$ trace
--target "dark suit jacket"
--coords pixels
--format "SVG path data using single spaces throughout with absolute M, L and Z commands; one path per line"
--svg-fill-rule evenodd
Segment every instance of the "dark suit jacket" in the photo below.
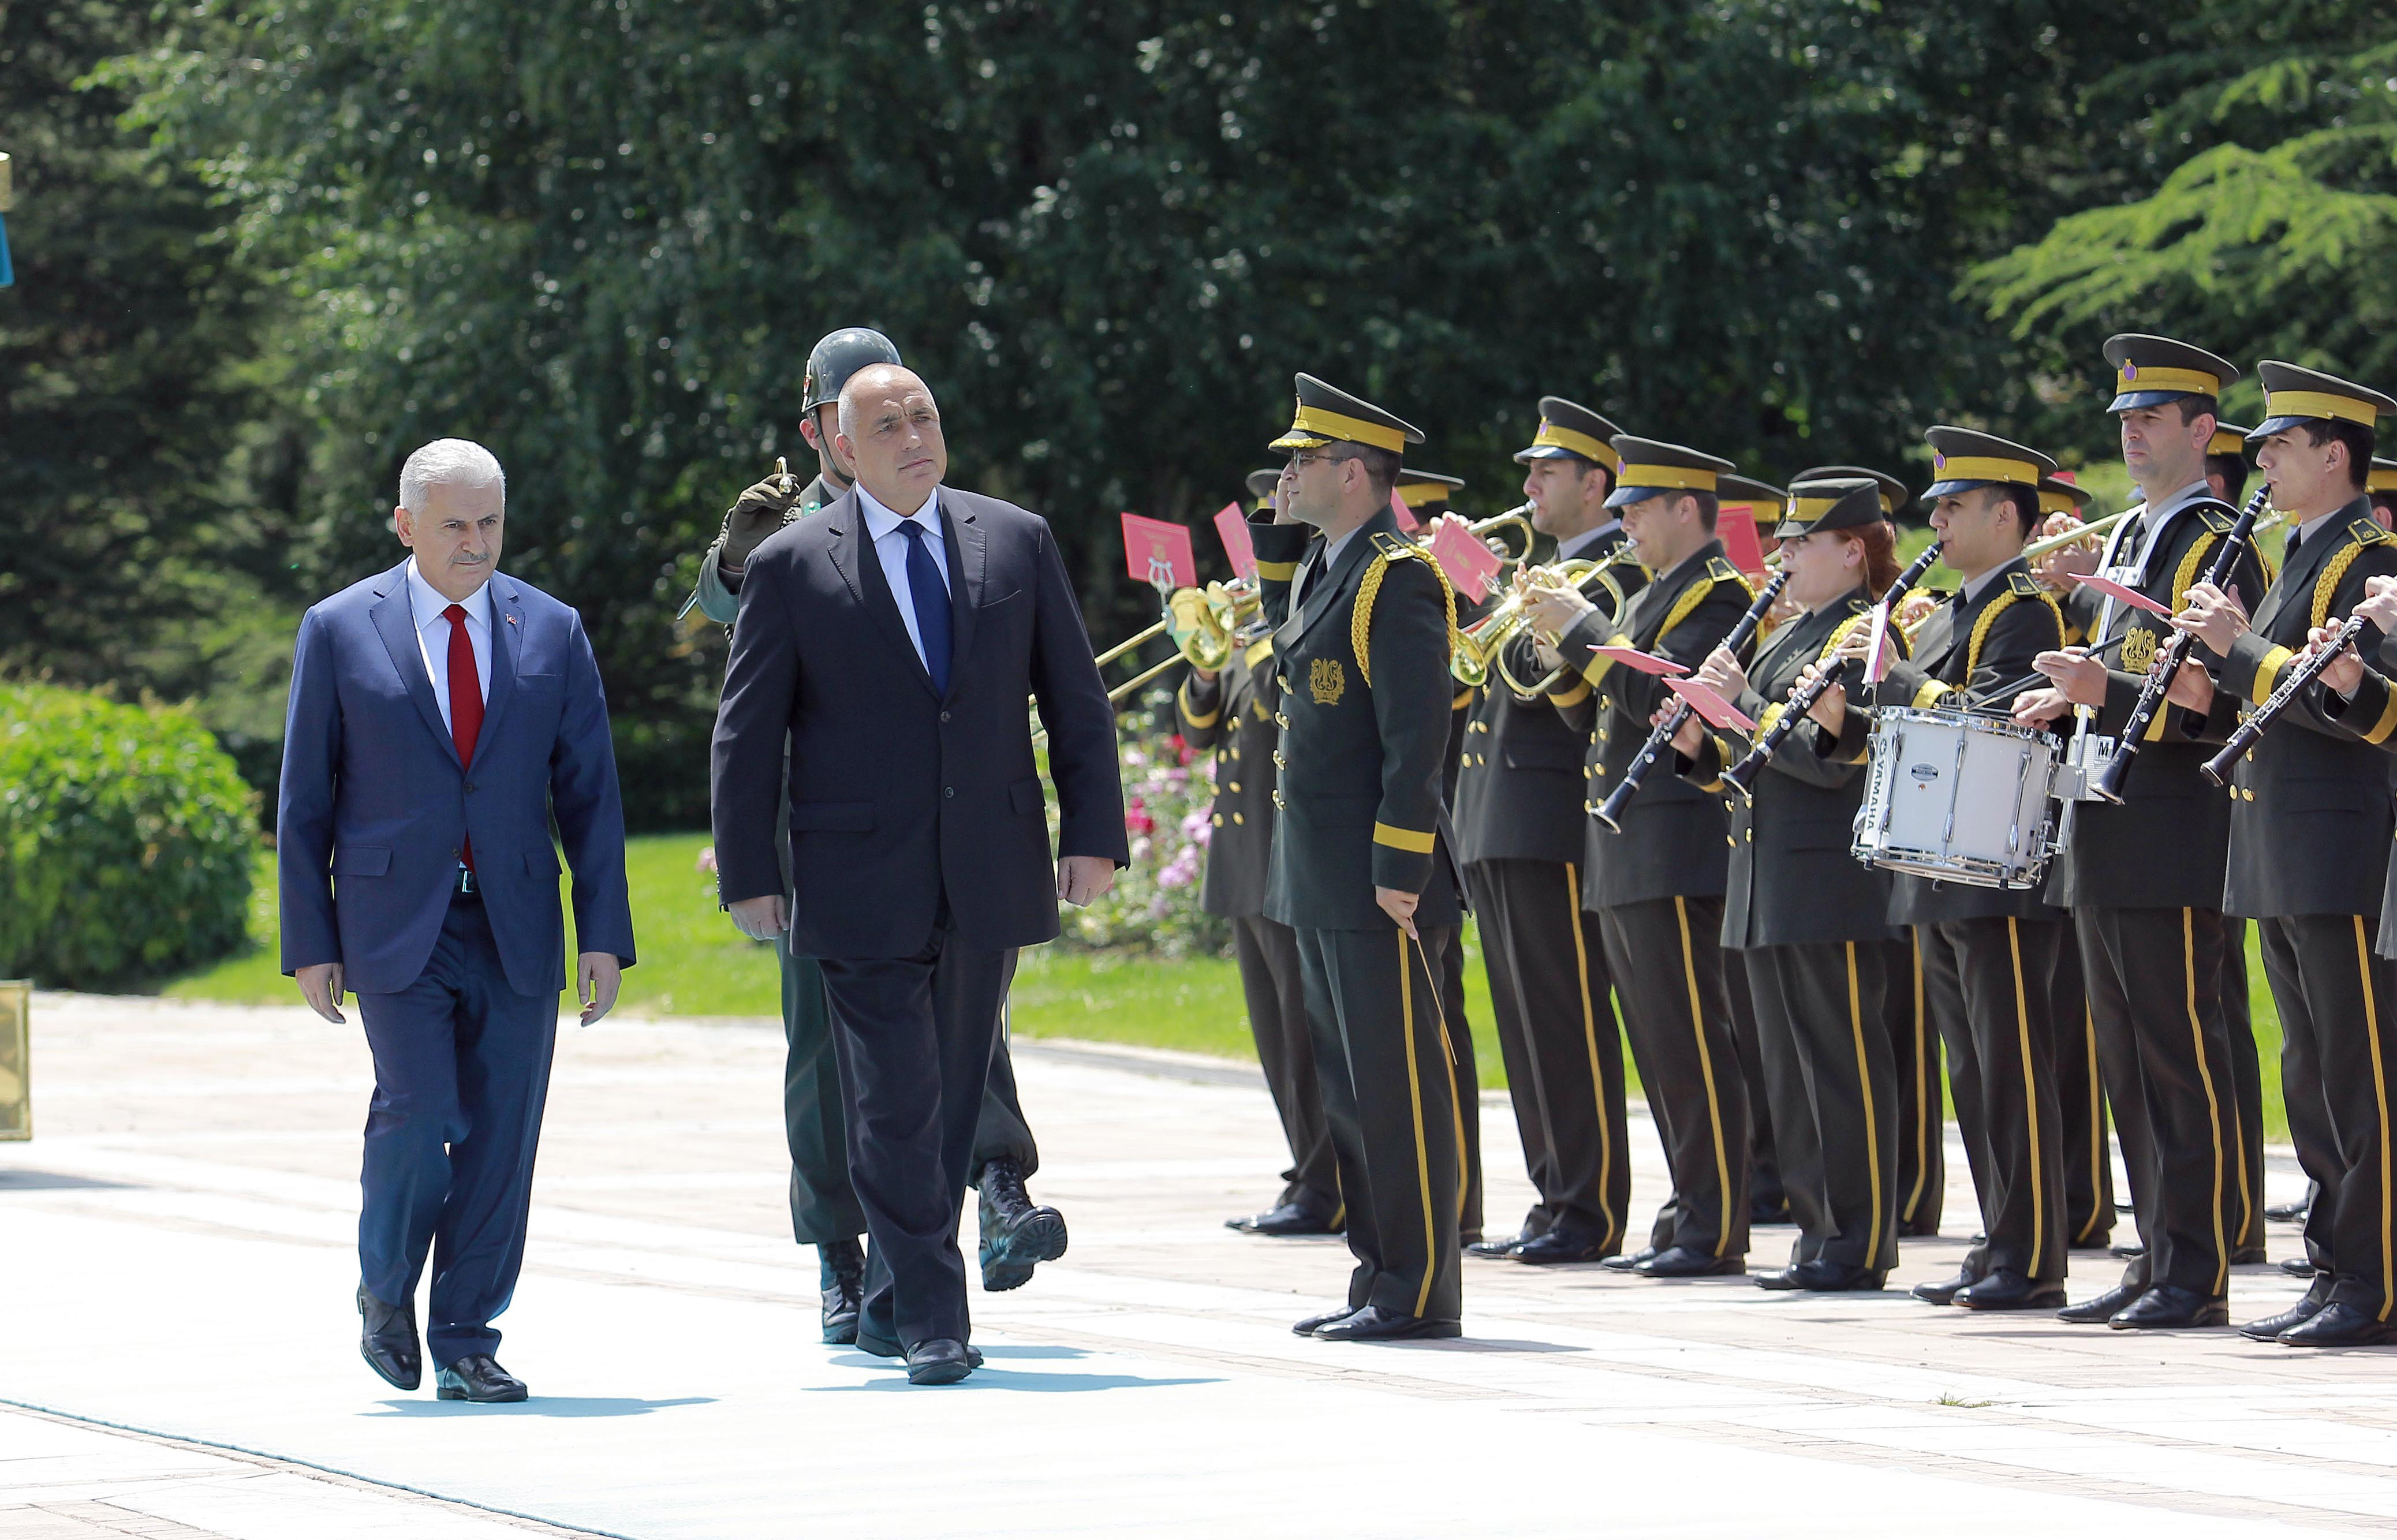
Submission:
M 1279 727 L 1275 718 L 1280 697 L 1275 683 L 1272 640 L 1266 636 L 1238 650 L 1212 683 L 1188 675 L 1176 695 L 1181 734 L 1194 750 L 1212 750 L 1215 787 L 1201 896 L 1203 912 L 1232 918 L 1262 916 L 1274 828 Z
M 772 839 L 778 800 L 788 796 L 794 954 L 840 959 L 912 957 L 926 945 L 944 895 L 956 932 L 971 944 L 997 950 L 1036 944 L 1059 934 L 1053 865 L 1025 699 L 1033 696 L 1050 733 L 1049 770 L 1063 809 L 1057 853 L 1129 860 L 1112 714 L 1064 566 L 1044 519 L 1001 501 L 944 487 L 940 494 L 954 615 L 949 690 L 938 697 L 906 632 L 853 492 L 769 537 L 747 563 L 714 742 L 714 821 L 721 897 L 730 902 L 783 891 Z
M 493 633 L 488 698 L 470 770 L 462 766 L 432 690 L 415 629 L 403 564 L 313 606 L 301 622 L 290 692 L 277 817 L 283 971 L 339 961 L 348 990 L 379 994 L 403 990 L 422 974 L 449 909 L 460 852 L 471 837 L 477 881 L 510 988 L 522 995 L 553 994 L 566 985 L 553 815 L 572 872 L 577 948 L 636 960 L 624 869 L 623 816 L 603 691 L 591 649 L 575 610 L 501 572 L 489 579 Z

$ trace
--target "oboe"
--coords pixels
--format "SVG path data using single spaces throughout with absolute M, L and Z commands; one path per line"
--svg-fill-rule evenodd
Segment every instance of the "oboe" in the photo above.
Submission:
M 1595 811 L 1596 818 L 1611 832 L 1620 832 L 1620 815 L 1681 728 L 1689 720 L 1694 709 L 1687 700 L 1678 698 L 1663 722 L 1653 729 L 1642 749 L 1602 804 Z M 1787 585 L 1791 574 L 1786 569 L 1775 572 L 1721 645 L 1735 654 L 1752 639 L 1762 619 Z
M 1746 756 L 1725 771 L 1724 779 L 1745 797 L 1752 797 L 1753 783 L 1768 760 L 1828 690 L 1844 678 L 1845 660 L 1820 668 L 1812 681 L 1794 686 L 1780 716 L 1752 743 Z M 1938 561 L 1942 547 L 1935 541 L 1897 578 L 1880 603 L 1893 610 L 1900 599 Z
M 2159 650 L 2142 687 L 2140 697 L 2119 736 L 2113 756 L 2088 785 L 2091 795 L 2119 805 L 2124 801 L 2122 788 L 2142 743 L 2163 706 L 2170 682 L 2185 661 L 2195 638 L 2192 633 L 2176 631 Z M 2269 483 L 2253 493 L 2216 553 L 2202 581 L 2218 588 L 2227 583 L 2252 539 L 2256 522 L 2270 497 Z
M 2201 767 L 2208 781 L 2218 786 L 2227 784 L 2238 759 L 2246 752 L 2307 686 L 2316 680 L 2354 642 L 2368 622 L 2359 615 L 2351 615 L 2340 623 L 2325 646 L 2296 664 L 2271 693 L 2235 730 L 2221 751 Z

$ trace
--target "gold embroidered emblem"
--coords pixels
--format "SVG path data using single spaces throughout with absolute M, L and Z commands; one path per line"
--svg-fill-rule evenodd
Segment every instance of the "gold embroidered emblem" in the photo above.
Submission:
M 2143 625 L 2133 625 L 2125 635 L 2122 648 L 2121 659 L 2123 669 L 2134 676 L 2145 676 L 2157 655 L 2156 633 Z
M 1308 682 L 1314 703 L 1323 705 L 1336 705 L 1345 690 L 1345 672 L 1339 660 L 1332 658 L 1319 658 L 1311 661 Z

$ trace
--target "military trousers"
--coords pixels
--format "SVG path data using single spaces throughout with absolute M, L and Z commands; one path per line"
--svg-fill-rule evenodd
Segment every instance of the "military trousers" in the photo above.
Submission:
M 2052 1001 L 2047 986 L 2064 928 L 2058 921 L 1996 917 L 1918 924 L 1925 973 L 1926 996 L 1948 1053 L 1951 1090 L 1981 1212 L 1985 1243 L 1967 1255 L 1964 1270 L 1977 1277 L 2003 1267 L 2038 1281 L 2061 1280 L 2068 1271 L 2060 1128 L 2055 1082 Z
M 2397 1096 L 2397 1027 L 2392 1027 L 2392 963 L 2373 952 L 2377 916 L 2308 916 L 2260 920 L 2261 955 L 2283 1025 L 2283 1081 L 2293 1144 L 2307 1175 L 2319 1185 L 2304 1228 L 2308 1253 L 2319 1272 L 2332 1278 L 2329 1299 L 2360 1308 L 2383 1323 L 2397 1318 L 2397 1278 L 2391 1275 L 2397 1231 L 2390 1181 L 2392 1098 Z
M 1774 1122 L 1759 1042 L 1760 1028 L 1748 973 L 1735 956 L 1725 957 L 1723 973 L 1725 1000 L 1749 1109 L 1748 1165 L 1751 1215 L 1780 1214 L 1787 1208 L 1787 1195 L 1775 1146 Z
M 2117 1216 L 2105 1083 L 2085 978 L 2082 950 L 2068 925 L 2056 949 L 2056 963 L 2049 977 L 2050 1011 L 2056 1036 L 2055 1070 L 2063 1155 L 2066 1228 L 2069 1249 L 2104 1249 L 2109 1245 Z
M 1231 923 L 1235 953 L 1252 1031 L 1268 1089 L 1292 1154 L 1277 1205 L 1296 1203 L 1334 1226 L 1344 1222 L 1335 1161 L 1317 1077 L 1296 936 L 1291 929 L 1261 915 L 1233 917 Z
M 1927 1004 L 1921 958 L 1910 928 L 1897 939 L 1881 943 L 1886 984 L 1883 1020 L 1892 1052 L 1897 1090 L 1898 1146 L 1896 1182 L 1900 1231 L 1908 1236 L 1936 1236 L 1939 1228 L 1945 1194 L 1945 1079 L 1938 1035 Z
M 2230 1045 L 2219 1001 L 2225 927 L 2216 909 L 2090 906 L 2074 911 L 2106 1088 L 2136 1201 L 2135 1216 L 2145 1251 L 2129 1262 L 2122 1282 L 2136 1291 L 2164 1283 L 2216 1299 L 2227 1295 L 2228 1271 L 2243 1212 L 2238 1191 L 2240 1155 Z
M 1446 939 L 1436 958 L 1441 1016 L 1447 1028 L 1453 1063 L 1460 1119 L 1462 1172 L 1459 1203 L 1459 1232 L 1462 1242 L 1469 1244 L 1483 1239 L 1484 1205 L 1478 1065 L 1475 1044 L 1466 1012 L 1466 958 L 1462 927 L 1445 929 Z
M 1626 1150 L 1627 1109 L 1621 1039 L 1599 918 L 1581 908 L 1578 864 L 1502 859 L 1474 863 L 1466 873 L 1479 922 L 1496 1030 L 1525 1158 L 1537 1199 L 1522 1225 L 1533 1236 L 1561 1225 L 1599 1244 L 1608 1255 L 1622 1250 L 1628 1215 L 1630 1171 Z
M 1846 1265 L 1886 1271 L 1896 1259 L 1898 1120 L 1895 1060 L 1885 1031 L 1886 952 L 1881 943 L 1871 941 L 1770 945 L 1739 952 L 1757 1018 L 1759 1051 L 1785 1192 L 1800 1234 L 1791 1263 L 1826 1258 Z
M 2237 1182 L 2241 1217 L 2233 1253 L 2261 1263 L 2266 1241 L 2263 1131 L 2264 1118 L 2260 1057 L 2252 1024 L 2252 1001 L 2248 951 L 2248 920 L 2226 915 L 2221 989 L 2222 1010 L 2230 1056 L 2240 1153 Z
M 1448 928 L 1423 928 L 1419 942 L 1394 926 L 1377 931 L 1297 929 L 1296 936 L 1319 1085 L 1347 1212 L 1346 1237 L 1355 1263 L 1346 1302 L 1354 1309 L 1374 1305 L 1397 1314 L 1451 1321 L 1461 1317 L 1460 1208 L 1464 1135 L 1450 1040 L 1439 1002 L 1439 961 Z
M 1650 1244 L 1662 1251 L 1678 1245 L 1718 1259 L 1744 1256 L 1748 1248 L 1748 1104 L 1723 984 L 1721 897 L 1676 897 L 1599 909 L 1608 967 L 1615 982 L 1628 1042 L 1663 1143 L 1673 1184 L 1671 1195 L 1652 1224 Z

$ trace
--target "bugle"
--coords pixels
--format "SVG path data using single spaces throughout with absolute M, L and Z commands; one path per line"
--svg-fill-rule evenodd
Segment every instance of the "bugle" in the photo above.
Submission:
M 1639 754 L 1593 815 L 1609 830 L 1620 833 L 1620 815 L 1694 710 L 1687 700 L 1677 697 L 1671 709 L 1653 730 Z M 1774 573 L 1720 646 L 1735 654 L 1752 640 L 1764 616 L 1785 589 L 1791 574 L 1786 568 Z

